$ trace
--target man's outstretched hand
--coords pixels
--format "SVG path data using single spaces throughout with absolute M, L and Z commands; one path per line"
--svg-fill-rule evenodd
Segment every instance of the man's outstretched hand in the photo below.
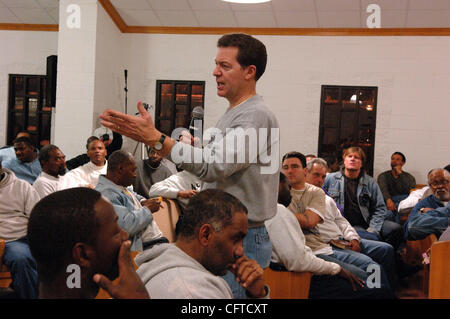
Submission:
M 130 254 L 130 250 L 131 242 L 127 240 L 123 242 L 120 248 L 118 259 L 119 275 L 117 284 L 113 284 L 108 278 L 101 274 L 96 274 L 92 277 L 95 282 L 115 299 L 149 299 L 150 297 L 143 283 L 135 271 Z
M 155 127 L 151 116 L 144 107 L 142 102 L 140 100 L 136 106 L 141 116 L 129 115 L 118 111 L 107 109 L 100 115 L 101 123 L 105 127 L 109 128 L 113 131 L 131 138 L 134 140 L 144 143 L 151 146 L 160 138 L 161 134 Z

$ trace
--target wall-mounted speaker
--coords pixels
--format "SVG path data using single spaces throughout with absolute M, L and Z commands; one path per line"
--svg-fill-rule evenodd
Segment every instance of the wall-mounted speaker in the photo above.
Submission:
M 52 55 L 47 57 L 47 71 L 46 75 L 47 79 L 46 84 L 46 106 L 49 107 L 55 107 L 56 103 L 56 91 L 57 69 L 57 55 Z

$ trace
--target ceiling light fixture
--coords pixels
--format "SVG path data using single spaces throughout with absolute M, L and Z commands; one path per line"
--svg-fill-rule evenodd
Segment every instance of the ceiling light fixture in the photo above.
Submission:
M 271 1 L 272 0 L 221 0 L 223 1 L 233 3 L 250 4 L 263 3 Z

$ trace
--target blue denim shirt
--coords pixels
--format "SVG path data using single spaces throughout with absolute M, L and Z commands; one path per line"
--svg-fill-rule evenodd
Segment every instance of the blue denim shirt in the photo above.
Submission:
M 9 169 L 14 172 L 17 178 L 25 180 L 31 184 L 33 184 L 37 177 L 41 174 L 42 170 L 38 157 L 33 161 L 29 163 L 22 162 L 15 157 L 8 159 L 2 163 L 2 166 Z
M 429 235 L 433 233 L 439 237 L 449 226 L 450 218 L 450 204 L 443 207 L 439 207 L 421 214 L 417 214 L 410 219 L 408 219 L 408 240 L 419 240 L 423 239 Z
M 378 185 L 372 177 L 364 173 L 359 179 L 357 190 L 357 198 L 360 210 L 364 219 L 369 225 L 367 231 L 375 233 L 379 235 L 387 213 L 387 209 L 380 189 Z M 327 174 L 323 188 L 335 201 L 335 202 L 345 208 L 345 178 L 341 172 Z
M 143 251 L 142 235 L 142 231 L 152 222 L 153 218 L 152 214 L 147 207 L 143 207 L 140 209 L 135 209 L 133 199 L 124 193 L 122 187 L 107 179 L 105 175 L 100 175 L 98 185 L 94 188 L 98 191 L 111 202 L 118 217 L 118 225 L 129 234 L 132 243 L 131 247 L 131 251 Z M 135 193 L 134 194 L 139 201 L 145 198 Z
M 419 215 L 419 212 L 421 208 L 431 208 L 435 209 L 441 207 L 443 207 L 443 205 L 434 195 L 430 195 L 420 201 L 414 206 L 409 215 L 407 221 L 404 225 L 404 233 L 405 239 L 409 239 L 409 223 Z

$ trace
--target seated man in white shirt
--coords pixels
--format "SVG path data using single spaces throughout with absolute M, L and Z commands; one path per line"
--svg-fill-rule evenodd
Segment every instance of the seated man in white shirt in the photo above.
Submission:
M 333 251 L 332 256 L 337 259 L 357 266 L 363 269 L 367 269 L 372 264 L 382 267 L 382 277 L 389 280 L 391 287 L 395 287 L 395 253 L 393 248 L 390 244 L 378 241 L 362 239 L 348 221 L 342 216 L 333 199 L 329 196 L 325 194 L 325 200 L 326 208 L 323 214 L 324 218 L 322 223 L 317 224 L 320 237 L 324 243 L 331 243 Z M 328 168 L 325 160 L 321 158 L 315 158 L 307 163 L 306 182 L 317 187 L 322 187 L 326 177 Z M 385 286 L 390 286 L 387 282 Z M 342 245 L 344 247 L 337 247 Z
M 175 199 L 177 200 L 183 210 L 186 209 L 188 203 L 190 198 L 197 194 L 201 189 L 202 183 L 200 179 L 196 176 L 187 171 L 181 171 L 167 178 L 166 179 L 151 186 L 149 193 L 149 197 L 156 197 L 161 196 L 166 198 Z
M 72 187 L 88 187 L 93 188 L 97 185 L 100 175 L 106 174 L 107 170 L 106 149 L 103 142 L 99 139 L 91 141 L 88 145 L 87 154 L 90 159 L 88 163 L 81 166 L 68 172 L 65 179 L 67 184 L 67 188 Z
M 265 222 L 272 244 L 273 248 L 271 260 L 271 268 L 284 268 L 285 270 L 297 272 L 311 272 L 313 275 L 311 279 L 309 295 L 309 299 L 330 298 L 342 299 L 349 298 L 353 299 L 358 298 L 388 298 L 392 297 L 389 289 L 380 283 L 380 286 L 364 285 L 363 281 L 336 263 L 327 261 L 317 257 L 305 243 L 305 237 L 296 216 L 290 210 L 285 207 L 291 203 L 291 197 L 288 184 L 284 175 L 280 173 L 279 198 L 278 196 L 277 214 L 271 219 Z
M 42 168 L 42 172 L 36 180 L 33 185 L 33 187 L 39 195 L 41 199 L 42 198 L 54 192 L 64 189 L 64 176 L 66 173 L 66 167 L 65 156 L 63 152 L 55 145 L 50 144 L 41 148 L 39 155 L 39 160 Z
M 8 267 L 11 273 L 13 289 L 21 299 L 36 299 L 38 296 L 38 279 L 37 266 L 35 261 L 31 254 L 28 243 L 27 234 L 28 223 L 31 211 L 36 202 L 39 201 L 39 196 L 33 188 L 27 181 L 17 178 L 13 172 L 5 168 L 0 164 L 0 238 L 4 239 L 6 243 L 2 263 Z

